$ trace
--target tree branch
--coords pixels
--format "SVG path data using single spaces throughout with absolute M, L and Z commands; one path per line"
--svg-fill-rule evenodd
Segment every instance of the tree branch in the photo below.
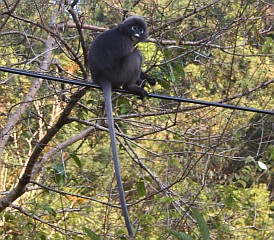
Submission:
M 87 90 L 86 88 L 83 88 L 78 91 L 72 95 L 71 99 L 62 113 L 60 117 L 53 127 L 49 129 L 48 130 L 46 134 L 36 146 L 30 157 L 24 172 L 17 185 L 14 189 L 9 192 L 6 196 L 1 199 L 0 200 L 0 211 L 1 211 L 7 207 L 14 201 L 18 198 L 23 194 L 24 194 L 26 186 L 30 181 L 32 174 L 33 169 L 36 162 L 41 153 L 46 146 L 49 142 L 62 127 L 67 123 L 68 117 L 71 112 L 73 108 L 81 97 L 85 94 Z

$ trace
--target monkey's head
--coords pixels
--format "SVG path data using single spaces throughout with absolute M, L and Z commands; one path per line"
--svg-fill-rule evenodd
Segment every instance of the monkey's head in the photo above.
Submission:
M 118 26 L 118 30 L 119 28 L 120 32 L 130 37 L 134 44 L 138 43 L 139 42 L 145 41 L 147 36 L 147 25 L 143 18 L 138 16 L 131 16 L 126 19 L 121 23 Z

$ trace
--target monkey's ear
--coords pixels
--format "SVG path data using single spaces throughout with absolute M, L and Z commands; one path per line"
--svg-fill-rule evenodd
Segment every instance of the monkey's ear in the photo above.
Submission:
M 124 22 L 122 22 L 118 24 L 118 26 L 119 32 L 123 32 L 125 28 L 126 27 Z
M 124 22 L 122 22 L 118 24 L 118 28 L 121 33 L 122 26 L 122 23 Z
M 120 33 L 123 29 L 124 28 L 128 25 L 128 18 L 127 18 L 118 24 L 118 28 L 120 31 Z

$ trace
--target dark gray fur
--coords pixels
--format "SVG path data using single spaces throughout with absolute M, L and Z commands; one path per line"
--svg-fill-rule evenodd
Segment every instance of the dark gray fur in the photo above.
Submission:
M 148 79 L 149 83 L 154 85 L 156 81 L 151 78 L 141 71 L 142 60 L 142 53 L 134 47 L 138 42 L 145 41 L 147 36 L 147 26 L 143 18 L 135 16 L 128 18 L 117 26 L 119 27 L 107 31 L 97 36 L 90 49 L 89 56 L 89 62 L 90 68 L 94 82 L 99 84 L 102 88 L 104 95 L 105 105 L 109 131 L 111 141 L 111 145 L 118 188 L 121 204 L 126 225 L 129 235 L 133 238 L 133 230 L 131 225 L 125 198 L 120 171 L 115 135 L 112 105 L 111 100 L 111 90 L 114 88 L 118 88 L 122 87 L 127 90 L 144 98 L 148 93 L 142 88 L 144 79 Z M 141 84 L 142 86 L 137 86 Z
M 138 86 L 144 79 L 143 74 L 141 74 L 142 56 L 141 52 L 135 48 L 135 44 L 142 41 L 145 41 L 147 36 L 147 26 L 142 17 L 133 16 L 128 18 L 123 22 L 119 24 L 117 28 L 112 29 L 102 33 L 95 39 L 90 49 L 89 58 L 90 69 L 91 69 L 93 80 L 101 86 L 105 84 L 105 82 L 110 82 L 112 88 L 118 88 L 122 87 L 127 90 L 138 95 L 142 98 L 146 96 L 147 92 L 143 88 Z M 137 28 L 134 32 L 131 26 L 136 26 Z M 134 34 L 139 34 L 139 38 L 134 37 Z M 155 84 L 154 80 L 148 82 L 151 84 Z M 143 33 L 139 30 L 143 29 Z

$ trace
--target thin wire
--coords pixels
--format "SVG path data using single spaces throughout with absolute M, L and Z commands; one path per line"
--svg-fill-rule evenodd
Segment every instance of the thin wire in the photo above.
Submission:
M 225 108 L 246 111 L 260 113 L 274 115 L 274 111 L 269 110 L 259 109 L 248 107 L 232 105 L 233 104 L 227 104 L 215 102 L 210 102 L 201 100 L 197 100 L 185 98 L 174 96 L 165 95 L 153 93 L 149 93 L 147 97 L 156 98 L 166 100 L 170 100 L 180 102 L 184 102 L 202 105 L 208 106 L 212 106 Z M 28 76 L 33 77 L 40 78 L 52 81 L 54 81 L 81 86 L 89 87 L 91 88 L 102 89 L 99 85 L 92 83 L 74 79 L 61 78 L 49 75 L 24 70 L 5 67 L 0 67 L 0 71 L 11 73 Z M 131 93 L 127 91 L 122 89 L 113 89 L 113 91 L 124 93 Z

